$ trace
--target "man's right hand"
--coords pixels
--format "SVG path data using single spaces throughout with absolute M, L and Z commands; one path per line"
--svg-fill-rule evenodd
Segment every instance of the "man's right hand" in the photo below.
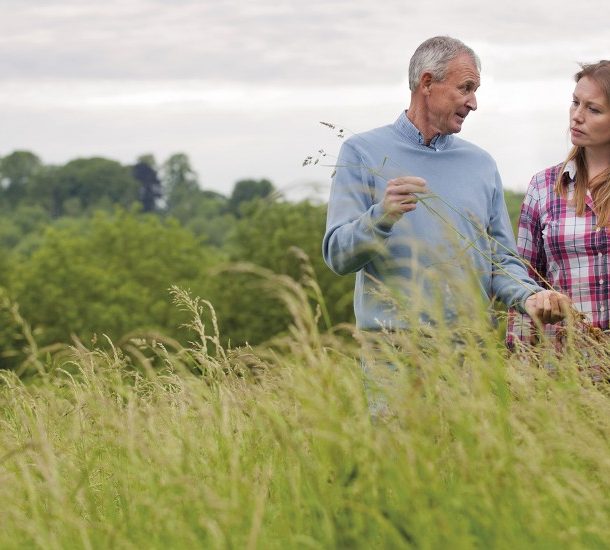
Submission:
M 418 201 L 416 193 L 427 193 L 426 182 L 424 179 L 412 176 L 405 176 L 389 180 L 383 198 L 382 204 L 385 215 L 394 222 L 398 220 L 403 214 L 415 210 Z

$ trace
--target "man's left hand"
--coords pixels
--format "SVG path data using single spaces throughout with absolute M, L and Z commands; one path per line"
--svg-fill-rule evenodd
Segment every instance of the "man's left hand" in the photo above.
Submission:
M 555 323 L 563 319 L 573 307 L 571 301 L 568 296 L 552 290 L 544 290 L 536 293 L 527 298 L 524 305 L 526 311 L 531 318 L 536 322 L 544 324 L 551 323 Z

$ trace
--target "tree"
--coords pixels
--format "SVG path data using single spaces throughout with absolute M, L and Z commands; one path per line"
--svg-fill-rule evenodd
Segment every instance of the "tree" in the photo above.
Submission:
M 171 302 L 167 289 L 173 284 L 190 289 L 199 296 L 208 298 L 210 282 L 205 271 L 223 259 L 219 253 L 202 247 L 193 235 L 179 226 L 175 221 L 118 210 L 114 215 L 98 211 L 92 219 L 64 219 L 61 223 L 47 229 L 43 239 L 34 250 L 15 259 L 10 274 L 9 287 L 24 316 L 41 334 L 39 343 L 69 342 L 73 333 L 87 343 L 94 334 L 106 334 L 115 340 L 134 330 L 156 330 L 175 336 L 184 333 L 178 329 L 187 319 Z
M 200 190 L 197 174 L 191 166 L 190 161 L 187 155 L 183 153 L 177 153 L 172 155 L 164 162 L 161 172 L 161 177 L 166 199 L 166 208 L 170 211 L 181 205 Z
M 158 171 L 158 168 L 156 160 L 153 154 L 149 153 L 138 156 L 136 163 L 142 163 L 146 164 L 152 168 L 153 170 Z
M 156 210 L 157 200 L 163 196 L 161 183 L 157 175 L 157 172 L 154 167 L 154 157 L 150 156 L 141 157 L 132 170 L 133 177 L 140 182 L 140 187 L 139 196 L 143 206 L 143 212 L 152 212 Z
M 241 209 L 242 205 L 256 199 L 262 199 L 271 197 L 275 189 L 272 183 L 266 179 L 257 180 L 251 179 L 237 181 L 228 202 L 229 210 L 237 217 L 241 216 Z
M 353 321 L 353 298 L 354 276 L 338 277 L 326 266 L 321 256 L 321 245 L 325 224 L 326 208 L 305 201 L 299 203 L 254 201 L 245 208 L 227 245 L 231 260 L 237 262 L 246 261 L 266 268 L 276 273 L 286 274 L 297 280 L 301 279 L 302 271 L 301 260 L 290 250 L 296 246 L 308 257 L 322 291 L 332 324 Z M 271 292 L 261 293 L 260 280 L 253 276 L 229 271 L 223 276 L 222 286 L 213 293 L 220 297 L 216 304 L 223 334 L 231 335 L 234 345 L 247 341 L 253 344 L 259 343 L 285 330 L 291 320 L 286 309 Z
M 131 170 L 115 161 L 97 157 L 70 161 L 66 165 L 49 169 L 34 179 L 30 186 L 29 201 L 43 204 L 54 218 L 67 214 L 75 215 L 89 212 L 97 208 L 110 209 L 116 206 L 130 207 L 134 202 L 138 202 L 139 182 L 132 177 Z
M 228 234 L 235 221 L 235 217 L 228 213 L 228 199 L 223 195 L 214 191 L 201 189 L 196 173 L 192 168 L 186 154 L 178 153 L 171 156 L 163 165 L 161 173 L 166 199 L 165 211 L 167 215 L 174 217 L 185 227 L 189 228 L 206 243 L 219 247 L 223 245 Z
M 11 250 L 18 247 L 25 247 L 29 237 L 34 236 L 37 238 L 44 230 L 45 226 L 49 224 L 50 218 L 48 214 L 41 206 L 37 205 L 18 204 L 15 208 L 8 212 L 4 213 L 0 219 L 0 249 Z
M 189 229 L 205 243 L 219 248 L 223 247 L 235 224 L 236 218 L 226 210 L 228 200 L 224 195 L 211 191 L 199 190 L 191 196 L 191 201 L 184 201 L 174 207 L 168 214 L 178 219 L 184 227 Z
M 28 184 L 43 170 L 43 164 L 38 156 L 28 151 L 15 151 L 0 160 L 0 187 L 3 191 L 3 197 L 10 207 L 14 207 L 18 203 L 24 199 L 27 194 L 27 190 Z

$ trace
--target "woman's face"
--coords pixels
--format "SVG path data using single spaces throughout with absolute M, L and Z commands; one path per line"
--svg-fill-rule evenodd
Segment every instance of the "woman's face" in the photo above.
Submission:
M 610 107 L 608 99 L 596 82 L 588 77 L 582 77 L 577 83 L 573 95 L 573 100 L 570 109 L 570 124 L 571 140 L 573 145 L 592 148 L 610 148 Z

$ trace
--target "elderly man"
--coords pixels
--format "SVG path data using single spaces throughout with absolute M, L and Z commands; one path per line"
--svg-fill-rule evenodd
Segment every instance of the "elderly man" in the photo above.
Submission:
M 488 299 L 495 298 L 545 323 L 562 319 L 569 300 L 561 294 L 540 288 L 528 275 L 524 266 L 515 253 L 515 243 L 504 200 L 501 180 L 494 160 L 484 150 L 456 136 L 468 114 L 477 109 L 476 92 L 480 83 L 480 63 L 476 54 L 461 41 L 443 36 L 428 39 L 418 47 L 411 59 L 409 68 L 410 104 L 394 123 L 348 138 L 341 148 L 331 190 L 323 252 L 326 263 L 338 274 L 357 272 L 354 302 L 357 325 L 366 330 L 401 328 L 405 324 L 404 316 L 379 293 L 380 284 L 409 297 L 417 289 L 419 296 L 442 296 L 434 286 L 442 286 L 447 277 L 465 277 L 464 264 L 475 272 L 482 292 Z M 448 267 L 441 277 L 426 276 Z M 418 205 L 418 197 L 431 207 Z

